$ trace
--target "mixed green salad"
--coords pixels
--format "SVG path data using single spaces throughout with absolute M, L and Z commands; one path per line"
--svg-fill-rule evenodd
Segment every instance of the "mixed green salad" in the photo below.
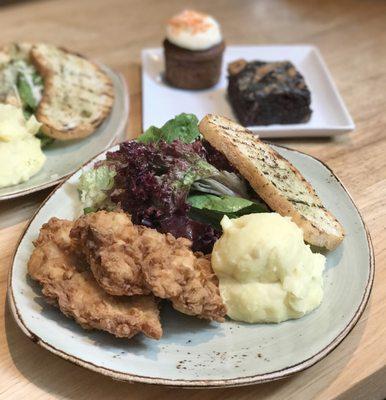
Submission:
M 80 179 L 78 188 L 85 213 L 105 209 L 110 210 L 121 209 L 131 214 L 134 223 L 154 228 L 161 232 L 170 232 L 176 237 L 186 237 L 193 241 L 193 250 L 209 253 L 221 233 L 220 222 L 224 215 L 234 218 L 247 214 L 268 211 L 267 207 L 251 188 L 249 184 L 228 161 L 225 156 L 212 147 L 201 135 L 198 128 L 198 120 L 195 115 L 183 113 L 168 121 L 160 128 L 152 126 L 136 139 L 121 144 L 119 150 L 107 153 L 106 160 L 96 163 L 93 168 L 83 173 Z

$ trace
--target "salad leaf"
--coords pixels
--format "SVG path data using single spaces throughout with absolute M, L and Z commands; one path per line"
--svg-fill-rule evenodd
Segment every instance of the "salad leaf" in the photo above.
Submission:
M 12 65 L 12 70 L 11 72 L 13 76 L 14 84 L 16 87 L 20 98 L 22 103 L 23 109 L 31 113 L 33 113 L 37 108 L 42 96 L 43 88 L 43 80 L 40 74 L 36 70 L 33 65 L 23 60 L 16 60 Z
M 245 179 L 232 172 L 222 170 L 217 174 L 210 177 L 201 179 L 194 182 L 192 186 L 192 190 L 205 193 L 213 194 L 219 196 L 232 196 L 236 197 L 249 198 L 247 185 Z
M 193 157 L 189 157 L 191 163 L 186 171 L 184 171 L 182 175 L 179 179 L 177 178 L 173 184 L 177 187 L 184 187 L 189 188 L 198 180 L 208 178 L 215 175 L 219 173 L 217 169 L 198 156 Z
M 81 201 L 84 207 L 84 212 L 87 213 L 95 211 L 99 209 L 106 209 L 111 210 L 115 208 L 115 205 L 109 200 L 108 193 L 114 186 L 114 179 L 116 172 L 107 165 L 101 165 L 83 173 L 79 180 L 78 189 Z
M 149 127 L 142 135 L 138 137 L 137 141 L 146 144 L 159 142 L 161 140 L 171 144 L 174 140 L 179 140 L 185 143 L 189 144 L 195 141 L 200 135 L 198 128 L 198 118 L 193 114 L 181 113 L 174 118 L 168 121 L 160 128 L 153 126 Z
M 212 210 L 228 213 L 236 213 L 242 209 L 250 206 L 256 204 L 249 200 L 242 198 L 238 197 L 226 196 L 217 196 L 209 194 L 203 195 L 193 195 L 188 198 L 188 202 L 195 208 Z
M 200 221 L 204 221 L 208 222 L 217 229 L 221 229 L 220 222 L 224 215 L 226 215 L 230 218 L 237 218 L 243 215 L 255 213 L 267 212 L 267 208 L 263 205 L 243 198 L 231 196 L 218 196 L 210 194 L 198 194 L 189 196 L 187 200 L 191 206 L 190 215 L 193 219 Z
M 130 141 L 122 144 L 117 152 L 107 153 L 106 162 L 114 166 L 116 173 L 114 191 L 111 197 L 113 202 L 120 203 L 121 207 L 131 213 L 134 220 L 143 225 L 159 223 L 161 216 L 168 216 L 177 212 L 181 215 L 185 213 L 186 201 L 191 185 L 195 180 L 208 177 L 218 173 L 217 169 L 200 156 L 201 147 L 199 143 L 188 144 L 176 140 L 169 144 L 164 141 L 146 144 L 135 141 Z
M 137 138 L 137 141 L 146 144 L 151 143 L 155 143 L 161 140 L 162 136 L 162 131 L 161 129 L 154 126 L 150 126 L 144 133 Z
M 185 143 L 191 143 L 199 137 L 200 133 L 198 127 L 198 118 L 193 114 L 189 114 L 183 113 L 176 116 L 175 118 L 168 121 L 165 124 L 161 129 L 163 133 L 163 137 L 165 141 L 169 143 L 177 139 L 178 139 Z
M 49 145 L 53 143 L 55 140 L 55 139 L 48 136 L 43 133 L 44 132 L 39 131 L 36 135 L 36 136 L 41 142 L 41 147 L 44 148 Z
M 24 74 L 20 73 L 19 73 L 17 81 L 17 86 L 18 92 L 24 107 L 27 108 L 27 107 L 31 109 L 31 110 L 35 110 L 37 108 L 38 104 L 37 100 L 36 99 L 33 94 L 33 90 L 29 82 Z

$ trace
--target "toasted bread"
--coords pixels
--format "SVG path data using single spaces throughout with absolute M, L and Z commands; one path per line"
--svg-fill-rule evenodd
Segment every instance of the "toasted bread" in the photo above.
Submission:
M 30 51 L 31 61 L 44 79 L 44 89 L 43 96 L 36 113 L 36 117 L 43 125 L 42 130 L 46 135 L 59 140 L 66 140 L 82 138 L 92 134 L 109 114 L 112 108 L 114 97 L 112 83 L 108 76 L 96 65 L 81 56 L 51 45 L 43 44 L 35 44 Z
M 331 250 L 337 247 L 344 237 L 343 227 L 331 213 L 327 211 L 312 187 L 292 164 L 281 156 L 267 144 L 262 142 L 258 137 L 242 126 L 224 117 L 210 114 L 203 118 L 199 125 L 199 130 L 210 144 L 226 156 L 230 163 L 245 177 L 256 192 L 267 204 L 273 210 L 284 216 L 289 216 L 304 231 L 304 240 L 310 244 L 320 247 L 324 247 Z

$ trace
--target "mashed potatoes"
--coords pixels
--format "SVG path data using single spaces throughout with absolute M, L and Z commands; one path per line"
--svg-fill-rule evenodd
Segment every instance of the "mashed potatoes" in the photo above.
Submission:
M 232 319 L 251 323 L 272 322 L 276 323 L 290 319 L 302 317 L 319 306 L 323 296 L 323 279 L 322 275 L 325 263 L 325 258 L 322 254 L 312 253 L 308 245 L 304 244 L 302 231 L 287 217 L 283 217 L 276 213 L 249 214 L 232 220 L 225 216 L 222 221 L 223 235 L 215 244 L 212 255 L 212 266 L 220 281 L 220 289 L 221 295 L 227 307 L 228 315 Z
M 27 122 L 24 117 L 21 109 L 11 105 L 0 104 L 0 188 L 17 184 L 27 180 L 41 169 L 45 161 L 45 156 L 41 149 L 40 140 L 34 136 L 39 130 L 41 124 L 32 116 Z

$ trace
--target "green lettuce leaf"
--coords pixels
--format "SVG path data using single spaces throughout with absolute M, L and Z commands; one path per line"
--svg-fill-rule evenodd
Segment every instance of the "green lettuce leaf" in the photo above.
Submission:
M 217 196 L 209 194 L 203 195 L 194 195 L 190 196 L 188 200 L 191 205 L 196 208 L 203 209 L 213 210 L 222 212 L 227 213 L 234 213 L 239 211 L 244 208 L 249 207 L 255 204 L 251 201 L 244 198 L 229 196 Z
M 99 209 L 104 209 L 111 210 L 116 206 L 110 202 L 107 195 L 108 191 L 112 189 L 114 184 L 115 171 L 106 165 L 102 165 L 98 167 L 88 170 L 82 174 L 79 180 L 78 189 L 80 197 L 85 213 L 93 212 Z
M 142 135 L 137 138 L 138 141 L 146 144 L 149 143 L 155 143 L 161 140 L 170 143 L 178 139 L 185 143 L 193 143 L 200 135 L 198 128 L 198 118 L 193 114 L 182 113 L 176 116 L 175 118 L 168 121 L 160 128 L 153 126 L 149 127 Z
M 137 141 L 141 142 L 145 144 L 151 143 L 155 143 L 161 140 L 162 134 L 162 133 L 161 129 L 154 126 L 150 126 L 144 133 L 137 138 Z
M 34 67 L 23 60 L 18 60 L 13 63 L 13 71 L 12 73 L 14 77 L 13 79 L 22 104 L 23 113 L 26 119 L 29 119 L 37 110 L 43 91 L 43 79 L 35 69 Z M 41 131 L 36 136 L 41 142 L 41 147 L 43 148 L 54 142 L 54 139 L 47 136 Z
M 44 148 L 49 145 L 56 141 L 55 140 L 55 139 L 48 136 L 43 133 L 44 132 L 39 131 L 36 135 L 36 136 L 41 142 L 41 147 Z
M 34 113 L 36 110 L 40 101 L 43 91 L 43 80 L 39 73 L 35 69 L 32 65 L 23 60 L 18 60 L 13 63 L 13 74 L 18 93 L 20 97 L 23 107 L 27 112 Z
M 186 171 L 185 170 L 181 176 L 174 176 L 175 181 L 173 182 L 173 186 L 178 187 L 183 187 L 190 188 L 195 181 L 215 175 L 219 173 L 219 172 L 215 167 L 208 163 L 199 156 L 195 156 L 190 159 L 191 164 L 190 168 Z
M 210 194 L 198 194 L 189 196 L 187 200 L 191 206 L 190 215 L 192 218 L 200 221 L 209 223 L 218 229 L 221 229 L 220 222 L 224 215 L 226 215 L 230 218 L 237 218 L 243 215 L 255 213 L 267 212 L 267 208 L 265 206 L 243 198 L 230 196 L 218 196 Z
M 33 111 L 35 111 L 38 105 L 38 103 L 33 94 L 33 88 L 31 87 L 29 82 L 25 75 L 21 73 L 19 73 L 17 81 L 17 87 L 19 95 L 23 104 L 23 108 L 28 108 Z

